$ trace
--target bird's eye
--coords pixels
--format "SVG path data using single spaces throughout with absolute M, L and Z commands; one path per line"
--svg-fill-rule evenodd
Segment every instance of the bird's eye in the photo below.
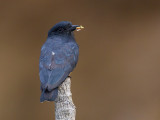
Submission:
M 61 32 L 65 30 L 63 28 L 59 28 L 58 31 Z
M 70 28 L 71 26 L 71 24 L 69 24 L 68 23 L 67 28 Z

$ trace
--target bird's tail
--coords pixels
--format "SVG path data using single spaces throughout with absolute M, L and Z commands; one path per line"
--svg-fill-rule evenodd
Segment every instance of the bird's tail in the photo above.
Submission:
M 56 98 L 58 94 L 58 88 L 56 88 L 50 91 L 47 90 L 49 89 L 43 89 L 41 93 L 40 102 L 49 101 L 55 101 Z

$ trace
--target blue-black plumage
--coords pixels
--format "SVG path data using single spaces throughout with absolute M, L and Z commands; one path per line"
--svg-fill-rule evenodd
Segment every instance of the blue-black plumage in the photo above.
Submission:
M 72 23 L 67 21 L 62 21 L 53 26 L 54 27 L 50 29 L 48 33 L 48 37 L 41 49 L 40 61 L 39 66 L 39 72 L 41 84 L 41 94 L 40 101 L 42 102 L 46 100 L 47 101 L 54 101 L 56 98 L 58 94 L 58 88 L 65 79 L 69 76 L 70 72 L 72 72 L 76 65 L 78 61 L 79 52 L 79 48 L 78 45 L 75 40 L 74 36 L 73 31 L 77 29 L 80 29 L 81 27 L 77 25 L 72 25 Z

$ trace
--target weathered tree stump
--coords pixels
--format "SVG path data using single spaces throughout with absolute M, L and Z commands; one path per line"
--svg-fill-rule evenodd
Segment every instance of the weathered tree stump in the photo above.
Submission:
M 75 120 L 76 112 L 76 108 L 74 104 L 73 105 L 72 97 L 71 88 L 70 90 L 71 86 L 71 80 L 69 76 L 59 87 L 58 90 L 58 95 L 55 101 L 55 120 Z

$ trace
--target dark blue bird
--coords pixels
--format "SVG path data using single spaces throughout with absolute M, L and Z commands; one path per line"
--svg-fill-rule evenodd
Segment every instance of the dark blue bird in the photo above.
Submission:
M 79 30 L 84 27 L 76 25 L 72 25 L 72 23 L 67 21 L 63 21 L 58 23 L 50 29 L 48 33 L 48 37 L 41 49 L 40 61 L 39 66 L 39 72 L 41 84 L 41 94 L 40 101 L 42 102 L 46 100 L 47 101 L 54 101 L 56 98 L 58 94 L 58 88 L 65 79 L 69 76 L 70 72 L 72 72 L 76 65 L 78 60 L 79 52 L 79 48 L 75 40 L 73 32 L 75 30 Z

